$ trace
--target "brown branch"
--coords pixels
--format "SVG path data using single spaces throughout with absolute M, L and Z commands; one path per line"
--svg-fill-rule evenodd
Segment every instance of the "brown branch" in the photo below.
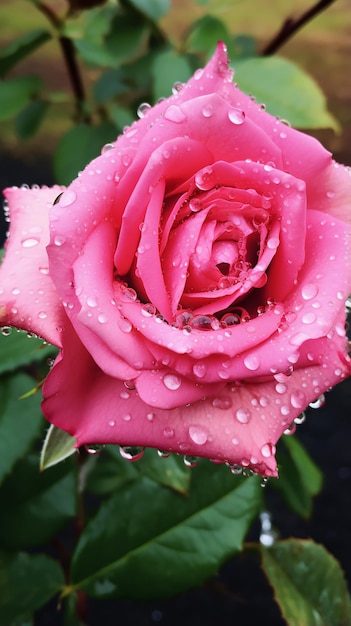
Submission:
M 261 52 L 262 56 L 266 56 L 271 55 L 277 51 L 281 47 L 299 30 L 306 24 L 313 19 L 316 15 L 324 10 L 334 3 L 337 0 L 320 0 L 297 19 L 287 18 L 280 30 L 266 46 Z
M 38 9 L 45 15 L 54 28 L 58 35 L 58 41 L 62 51 L 63 56 L 72 88 L 76 107 L 76 114 L 78 121 L 90 122 L 90 120 L 85 111 L 85 106 L 86 98 L 84 86 L 77 60 L 74 46 L 71 39 L 60 34 L 63 23 L 59 16 L 55 13 L 51 7 L 41 2 L 37 2 L 36 5 Z

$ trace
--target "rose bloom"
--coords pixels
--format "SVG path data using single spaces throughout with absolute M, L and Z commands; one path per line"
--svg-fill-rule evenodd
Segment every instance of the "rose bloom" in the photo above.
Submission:
M 0 323 L 34 332 L 61 349 L 44 385 L 42 410 L 47 419 L 76 438 L 77 446 L 110 443 L 125 446 L 144 446 L 236 464 L 266 476 L 276 476 L 275 443 L 310 402 L 351 373 L 345 336 L 345 301 L 351 288 L 350 249 L 351 176 L 316 140 L 292 129 L 266 112 L 233 84 L 224 44 L 219 44 L 213 58 L 171 97 L 151 107 L 141 106 L 140 118 L 83 171 L 68 188 L 12 188 L 5 191 L 12 223 L 0 277 Z

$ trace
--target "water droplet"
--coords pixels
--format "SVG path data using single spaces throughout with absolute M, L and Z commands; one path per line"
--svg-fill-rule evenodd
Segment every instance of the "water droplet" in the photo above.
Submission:
M 114 144 L 112 143 L 107 143 L 102 147 L 101 152 L 101 154 L 104 154 L 115 148 Z
M 197 213 L 198 212 L 202 209 L 202 204 L 201 202 L 197 197 L 193 198 L 189 201 L 189 208 L 193 213 Z
M 86 301 L 87 305 L 92 308 L 95 308 L 97 306 L 98 302 L 97 298 L 93 296 L 89 296 Z
M 108 424 L 110 427 L 114 427 L 116 424 L 115 420 L 110 420 L 109 419 Z
M 134 446 L 122 446 L 118 449 L 121 455 L 125 460 L 132 461 L 132 462 L 141 459 L 144 453 L 145 448 L 144 447 Z
M 291 395 L 290 401 L 292 406 L 295 408 L 300 409 L 304 408 L 306 405 L 306 397 L 304 393 L 300 390 L 294 390 Z
M 12 328 L 8 326 L 4 326 L 2 327 L 1 328 L 1 334 L 4 336 L 9 336 L 11 334 L 12 330 Z
M 214 110 L 212 104 L 208 103 L 202 109 L 202 113 L 205 118 L 208 118 L 212 116 L 214 112 Z
M 180 123 L 186 120 L 187 119 L 185 114 L 179 106 L 175 105 L 171 105 L 165 110 L 164 114 L 164 118 L 169 121 L 176 123 Z
M 88 444 L 84 446 L 84 447 L 86 451 L 89 455 L 100 455 L 103 450 L 104 445 L 92 444 Z
M 183 459 L 183 461 L 187 468 L 188 467 L 190 468 L 194 468 L 198 465 L 198 461 L 197 457 L 186 455 L 185 455 Z
M 275 452 L 275 446 L 273 446 L 273 444 L 269 442 L 269 443 L 264 444 L 261 449 L 261 453 L 263 457 L 268 458 L 274 454 Z
M 172 94 L 175 95 L 183 88 L 184 85 L 185 84 L 179 81 L 177 81 L 173 84 L 172 89 Z
M 151 108 L 151 106 L 149 103 L 145 102 L 144 102 L 140 104 L 137 109 L 137 116 L 142 119 Z
M 166 374 L 163 378 L 163 382 L 166 388 L 173 391 L 178 389 L 181 385 L 181 378 L 178 376 L 174 374 Z
M 41 241 L 37 238 L 32 237 L 29 237 L 22 239 L 21 243 L 23 248 L 31 248 L 37 246 L 40 242 Z
M 60 206 L 63 207 L 67 207 L 73 204 L 75 201 L 77 197 L 76 192 L 73 190 L 69 189 L 62 194 L 60 198 Z
M 227 410 L 228 409 L 232 406 L 232 402 L 231 398 L 222 396 L 223 397 L 218 397 L 213 399 L 211 403 L 213 407 L 223 410 Z
M 175 432 L 173 428 L 169 427 L 165 427 L 163 431 L 163 435 L 167 438 L 171 438 L 174 437 Z
M 160 458 L 169 458 L 171 456 L 171 452 L 164 450 L 157 450 L 157 453 Z
M 38 317 L 41 319 L 45 319 L 49 316 L 48 315 L 45 311 L 41 311 L 38 313 Z
M 275 389 L 278 394 L 284 394 L 287 390 L 287 386 L 285 384 L 281 383 L 277 383 L 275 386 Z
M 302 413 L 294 419 L 294 423 L 298 425 L 302 424 L 305 420 L 306 419 L 306 415 L 304 411 Z
M 132 328 L 133 328 L 132 324 L 129 320 L 125 318 L 121 318 L 118 323 L 118 325 L 122 332 L 128 333 L 131 332 Z
M 55 235 L 54 238 L 54 245 L 58 246 L 59 247 L 63 245 L 66 241 L 65 237 L 57 235 Z
M 310 312 L 306 313 L 305 313 L 302 318 L 302 322 L 307 325 L 309 324 L 313 324 L 316 320 L 316 316 L 314 313 Z
M 260 515 L 261 526 L 261 530 L 259 538 L 260 543 L 266 547 L 269 547 L 273 545 L 278 536 L 277 532 L 272 525 L 271 520 L 271 516 L 269 512 L 263 511 Z
M 141 308 L 141 312 L 144 317 L 150 317 L 156 314 L 156 306 L 151 303 L 145 303 L 147 304 L 143 304 Z
M 241 408 L 237 410 L 235 415 L 237 420 L 242 424 L 244 424 L 248 423 L 251 419 L 251 413 L 249 410 L 242 408 Z
M 137 294 L 135 290 L 131 288 L 124 288 L 121 292 L 121 299 L 126 302 L 131 301 L 136 301 L 137 297 Z
M 218 329 L 220 325 L 219 321 L 216 317 L 212 316 L 202 315 L 194 315 L 189 321 L 189 325 L 192 329 L 204 331 L 209 331 Z
M 293 422 L 288 426 L 289 427 L 285 429 L 283 434 L 287 436 L 293 435 L 295 433 L 296 429 L 296 424 Z
M 301 290 L 301 294 L 304 300 L 309 300 L 313 298 L 317 295 L 318 291 L 318 286 L 314 284 L 309 283 L 304 285 L 303 286 Z
M 124 386 L 129 390 L 135 390 L 136 387 L 135 384 L 134 380 L 128 380 L 124 381 Z
M 275 237 L 272 237 L 267 240 L 267 247 L 270 249 L 276 249 L 279 245 L 279 239 Z
M 251 371 L 256 371 L 260 366 L 260 362 L 257 356 L 253 355 L 247 355 L 244 359 L 244 363 L 245 367 Z
M 235 108 L 231 108 L 228 113 L 228 117 L 230 121 L 231 122 L 236 125 L 240 125 L 244 123 L 245 117 L 245 113 L 241 109 Z
M 100 313 L 98 316 L 98 322 L 102 324 L 107 323 L 108 319 L 107 315 L 103 313 Z
M 321 394 L 317 399 L 309 404 L 309 407 L 313 409 L 318 409 L 322 407 L 325 403 L 325 398 L 324 394 Z
M 216 178 L 214 175 L 213 167 L 207 166 L 198 172 L 195 176 L 195 183 L 198 188 L 199 189 L 204 191 L 212 189 L 216 183 Z
M 204 363 L 200 362 L 197 363 L 193 365 L 193 372 L 198 378 L 202 378 L 206 375 L 207 371 L 207 367 Z
M 207 433 L 203 427 L 198 425 L 191 425 L 189 428 L 189 435 L 191 439 L 195 444 L 199 445 L 203 445 L 207 442 L 208 438 L 208 434 Z

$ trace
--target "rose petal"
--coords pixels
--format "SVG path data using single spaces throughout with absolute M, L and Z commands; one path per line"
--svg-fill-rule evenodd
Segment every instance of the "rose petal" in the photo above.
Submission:
M 1 266 L 0 279 L 0 325 L 12 325 L 36 334 L 57 346 L 61 346 L 61 331 L 65 323 L 65 315 L 49 273 L 48 260 L 46 249 L 49 240 L 48 219 L 49 211 L 54 201 L 64 188 L 57 186 L 51 188 L 10 188 L 5 190 L 4 194 L 8 201 L 11 221 L 10 235 L 6 245 L 6 254 Z

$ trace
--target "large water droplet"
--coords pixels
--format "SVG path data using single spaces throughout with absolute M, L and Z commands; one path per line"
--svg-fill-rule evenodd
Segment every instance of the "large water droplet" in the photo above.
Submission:
M 292 406 L 295 408 L 300 409 L 304 408 L 306 405 L 306 397 L 304 393 L 300 390 L 294 390 L 291 395 L 290 401 Z
M 322 407 L 325 403 L 325 398 L 324 394 L 321 394 L 317 399 L 309 404 L 309 407 L 313 409 L 317 409 Z
M 66 191 L 61 195 L 59 203 L 61 207 L 67 207 L 71 205 L 75 202 L 77 196 L 75 191 L 70 189 Z
M 228 117 L 231 122 L 236 125 L 240 125 L 244 123 L 245 117 L 245 113 L 241 109 L 235 108 L 231 108 L 228 113 Z
M 212 189 L 216 183 L 216 178 L 214 174 L 213 167 L 207 166 L 198 172 L 195 176 L 195 183 L 198 188 L 199 189 L 204 191 Z
M 32 237 L 29 237 L 22 239 L 21 243 L 23 248 L 30 248 L 34 247 L 38 245 L 40 241 L 38 238 Z
M 207 442 L 208 438 L 208 434 L 207 433 L 203 427 L 198 425 L 191 425 L 189 428 L 189 435 L 191 439 L 195 444 L 199 445 L 203 445 Z
M 318 286 L 314 284 L 309 283 L 304 285 L 303 286 L 301 290 L 301 294 L 304 300 L 309 300 L 313 298 L 317 295 L 318 291 Z
M 121 455 L 125 460 L 132 461 L 136 461 L 142 458 L 145 449 L 144 447 L 134 446 L 121 446 L 119 450 L 119 451 Z
M 144 102 L 140 104 L 137 110 L 137 116 L 142 119 L 151 108 L 151 105 L 148 103 L 146 102 Z
M 248 423 L 250 421 L 251 417 L 251 413 L 249 410 L 242 408 L 241 408 L 237 410 L 235 415 L 237 420 L 241 423 L 244 424 Z
M 202 378 L 206 375 L 207 371 L 207 367 L 204 363 L 200 362 L 197 363 L 193 365 L 193 372 L 198 378 Z
M 247 369 L 251 371 L 256 371 L 260 366 L 260 362 L 257 356 L 253 355 L 247 355 L 244 359 L 244 364 Z
M 173 391 L 174 390 L 178 390 L 181 385 L 181 378 L 178 376 L 174 374 L 166 374 L 163 378 L 163 382 L 166 388 Z

